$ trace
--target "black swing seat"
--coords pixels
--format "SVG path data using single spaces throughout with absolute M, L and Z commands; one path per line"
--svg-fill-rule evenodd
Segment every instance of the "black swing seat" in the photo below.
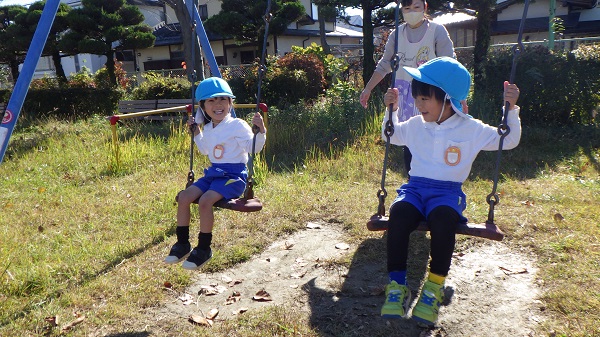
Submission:
M 459 224 L 456 233 L 471 236 L 484 238 L 497 241 L 502 241 L 504 237 L 504 233 L 493 223 L 486 223 L 480 224 L 468 223 Z M 382 231 L 388 229 L 388 217 L 375 214 L 370 219 L 367 224 L 367 228 L 371 231 Z M 420 231 L 429 231 L 428 222 L 422 221 L 416 229 Z
M 217 207 L 241 212 L 254 212 L 259 211 L 263 208 L 261 201 L 256 198 L 245 199 L 247 198 L 238 198 L 236 199 L 222 199 L 215 203 L 213 207 Z M 178 194 L 175 198 L 176 203 L 178 200 Z M 193 202 L 198 204 L 198 198 Z

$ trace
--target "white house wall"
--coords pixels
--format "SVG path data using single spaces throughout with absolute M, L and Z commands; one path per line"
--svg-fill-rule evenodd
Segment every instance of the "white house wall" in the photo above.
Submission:
M 527 18 L 549 17 L 549 1 L 538 0 L 530 3 L 528 9 Z M 498 21 L 502 21 L 520 19 L 522 18 L 524 6 L 523 4 L 516 4 L 502 10 L 498 15 Z M 560 1 L 557 1 L 555 15 L 568 15 L 568 8 L 560 6 Z
M 595 8 L 581 11 L 580 17 L 580 21 L 589 21 L 600 20 L 600 4 L 598 4 Z

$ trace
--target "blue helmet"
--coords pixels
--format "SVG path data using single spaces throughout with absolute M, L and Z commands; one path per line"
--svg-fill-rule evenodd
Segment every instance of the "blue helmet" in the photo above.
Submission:
M 453 109 L 460 115 L 467 118 L 471 116 L 463 112 L 460 101 L 466 99 L 470 90 L 471 78 L 469 71 L 459 62 L 453 58 L 444 56 L 435 58 L 423 64 L 417 68 L 403 67 L 405 71 L 417 80 L 440 88 L 445 92 L 450 99 Z
M 210 77 L 200 82 L 200 83 L 195 92 L 196 100 L 200 101 L 215 97 L 220 97 L 224 96 L 232 98 L 235 98 L 230 87 L 226 81 L 218 77 Z

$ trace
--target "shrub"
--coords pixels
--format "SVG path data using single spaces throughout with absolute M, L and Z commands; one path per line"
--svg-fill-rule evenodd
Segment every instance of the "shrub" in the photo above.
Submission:
M 597 75 L 600 68 L 599 53 L 600 47 L 583 47 L 572 52 L 552 51 L 543 46 L 526 47 L 518 57 L 515 78 L 515 83 L 519 86 L 521 93 L 518 104 L 522 109 L 521 118 L 525 124 L 553 124 L 562 125 L 570 123 L 588 123 L 592 121 L 591 112 L 600 102 L 600 80 Z M 489 107 L 496 110 L 496 116 L 501 113 L 499 109 L 502 105 L 503 82 L 509 79 L 513 56 L 512 49 L 505 48 L 490 53 L 484 70 L 485 76 L 485 82 L 480 91 L 476 93 L 475 102 L 490 102 Z M 482 110 L 472 109 L 476 117 L 481 118 L 478 114 Z
M 132 91 L 132 99 L 140 100 L 155 99 L 182 99 L 189 98 L 191 94 L 191 85 L 187 79 L 183 78 L 166 77 L 155 73 L 149 72 L 143 75 L 145 81 Z
M 96 86 L 93 75 L 87 67 L 83 67 L 81 71 L 70 76 L 68 81 L 67 86 L 71 88 L 95 88 Z
M 325 71 L 327 78 L 327 83 L 326 88 L 327 88 L 338 79 L 340 78 L 343 73 L 347 70 L 349 66 L 347 62 L 342 58 L 338 58 L 330 54 L 325 54 L 323 47 L 313 42 L 308 47 L 304 48 L 297 46 L 292 46 L 292 52 L 299 55 L 313 55 L 317 57 L 323 63 Z
M 275 66 L 268 69 L 266 78 L 265 89 L 265 93 L 268 99 L 274 100 L 276 104 L 293 104 L 299 102 L 300 99 L 311 101 L 317 98 L 324 93 L 325 85 L 324 70 L 323 63 L 315 56 L 310 54 L 304 55 L 299 55 L 294 53 L 290 53 L 276 61 Z
M 112 88 L 112 86 L 107 68 L 103 67 L 96 72 L 93 77 L 93 80 L 97 88 Z M 132 80 L 128 78 L 126 71 L 122 67 L 122 62 L 115 62 L 115 74 L 117 81 L 118 86 L 122 89 L 127 90 Z

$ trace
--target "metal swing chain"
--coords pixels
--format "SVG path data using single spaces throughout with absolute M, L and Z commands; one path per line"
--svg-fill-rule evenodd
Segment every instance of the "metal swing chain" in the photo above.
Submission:
M 378 210 L 378 216 L 385 216 L 385 199 L 388 193 L 385 188 L 385 181 L 391 140 L 390 139 L 394 132 L 394 127 L 392 119 L 393 113 L 393 103 L 388 107 L 389 113 L 388 120 L 385 126 L 384 132 L 386 139 L 386 144 L 382 171 L 381 186 L 377 193 L 378 201 L 379 199 Z M 398 39 L 399 15 L 400 1 L 397 1 L 397 5 L 395 11 L 395 28 L 396 40 L 394 44 L 394 55 L 391 61 L 392 68 L 391 83 L 391 89 L 395 86 L 396 73 L 399 67 L 398 46 Z
M 486 198 L 489 207 L 487 223 L 494 223 L 494 208 L 499 202 L 499 196 L 497 193 L 497 189 L 499 177 L 499 171 L 502 153 L 504 139 L 510 132 L 510 128 L 507 123 L 508 112 L 510 104 L 507 100 L 504 105 L 503 117 L 501 123 L 498 127 L 498 134 L 502 137 L 500 137 L 496 160 L 492 191 Z M 513 47 L 513 55 L 509 83 L 514 83 L 516 71 L 516 65 L 518 56 L 524 48 L 522 41 L 522 36 L 525 22 L 527 15 L 529 3 L 529 0 L 525 0 L 524 9 L 519 28 L 517 42 Z
M 191 59 L 192 63 L 191 80 L 191 94 L 192 100 L 191 111 L 192 117 L 194 114 L 193 108 L 194 104 L 195 85 L 197 77 L 195 66 L 195 53 L 196 31 L 196 23 L 195 19 L 192 19 L 191 27 L 192 33 L 192 42 L 191 46 L 192 52 Z M 187 179 L 186 188 L 190 186 L 194 183 L 195 179 L 195 175 L 193 170 L 194 152 L 194 130 L 196 126 L 197 128 L 197 124 L 194 120 L 194 123 L 189 127 L 191 136 L 189 158 L 190 158 L 189 169 Z
M 268 40 L 269 24 L 273 14 L 270 13 L 271 7 L 271 0 L 268 0 L 266 10 L 263 19 L 265 23 L 265 30 L 264 34 L 261 58 L 260 64 L 258 70 L 256 111 L 260 112 L 261 89 L 263 76 L 266 72 L 267 69 L 266 64 L 266 49 Z M 254 197 L 253 193 L 254 177 L 253 179 L 254 169 L 254 160 L 256 140 L 257 135 L 260 130 L 258 126 L 252 124 L 252 130 L 254 134 L 252 144 L 252 149 L 248 163 L 248 170 L 247 187 L 244 193 L 244 199 L 251 199 Z

